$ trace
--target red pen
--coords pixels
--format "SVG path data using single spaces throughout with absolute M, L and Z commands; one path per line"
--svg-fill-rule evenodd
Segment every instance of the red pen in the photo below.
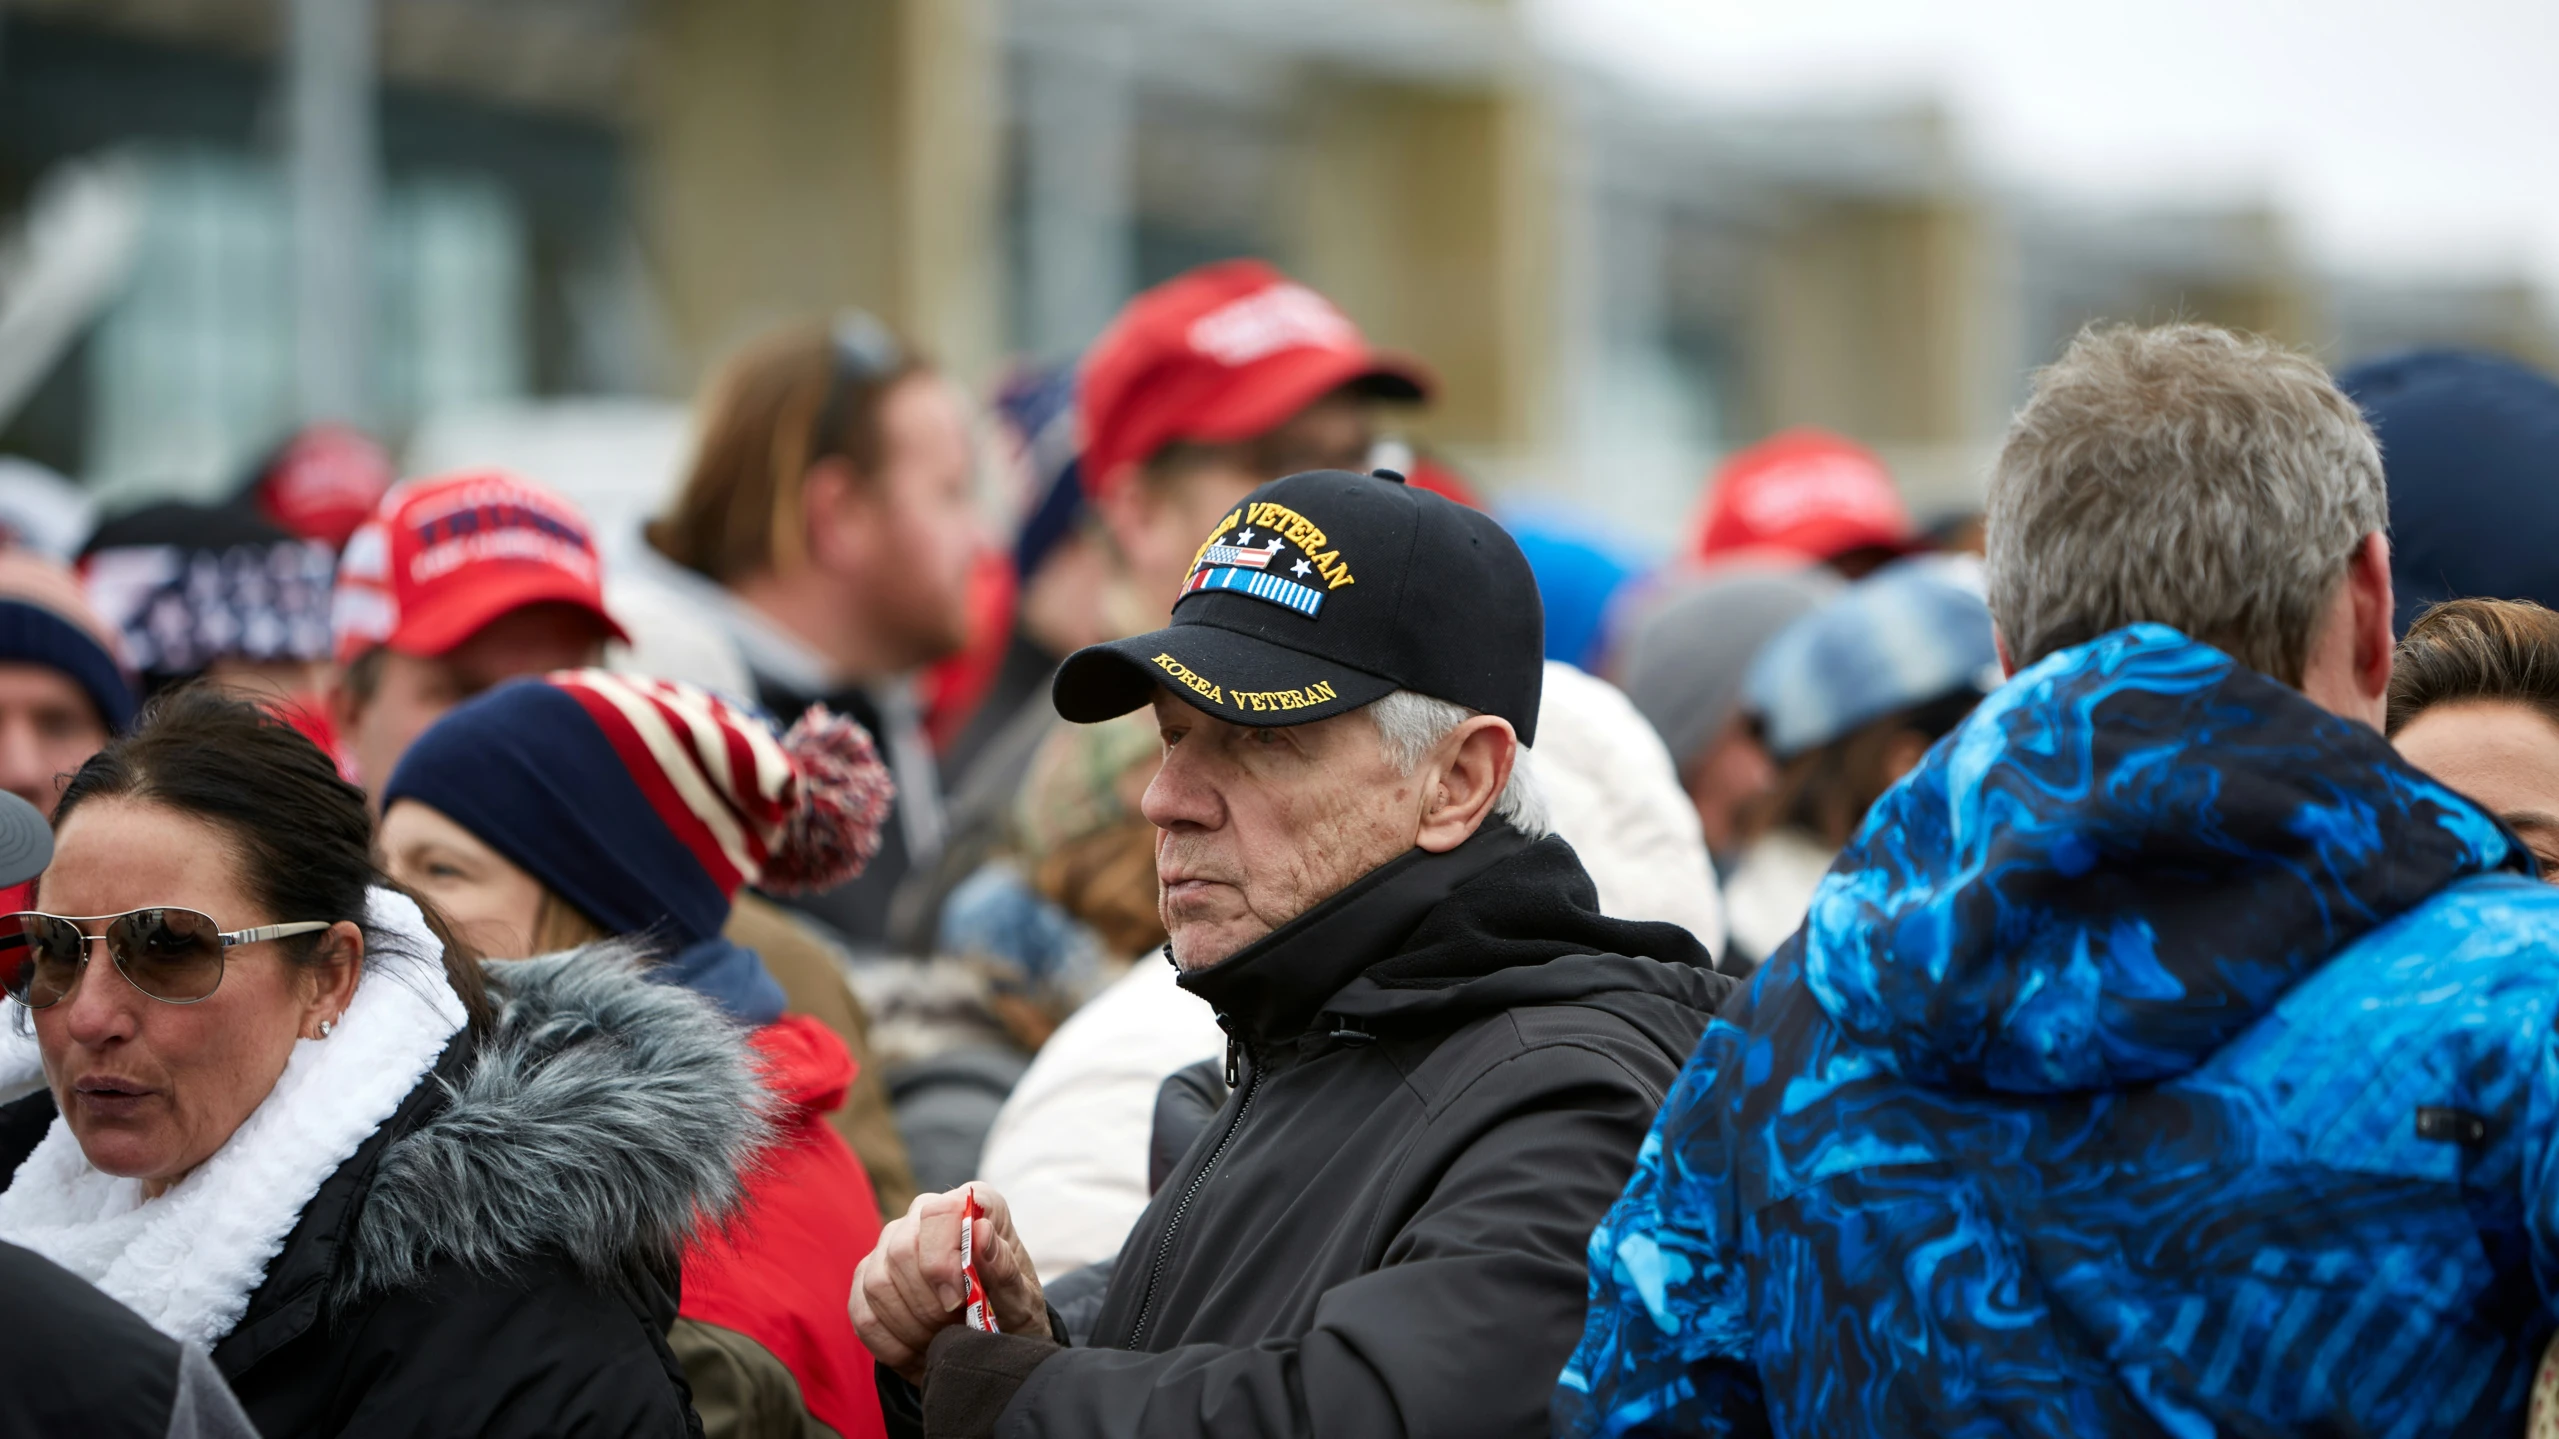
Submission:
M 963 1222 L 960 1240 L 960 1257 L 965 1289 L 964 1322 L 972 1329 L 991 1333 L 1000 1332 L 975 1264 L 973 1241 L 975 1222 L 984 1215 L 971 1189 L 964 1195 Z

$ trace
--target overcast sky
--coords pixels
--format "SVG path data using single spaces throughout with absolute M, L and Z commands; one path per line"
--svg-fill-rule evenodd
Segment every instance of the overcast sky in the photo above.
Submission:
M 1875 0 L 1530 0 L 1538 24 L 1563 45 L 1640 78 L 1725 105 L 1823 105 L 1934 98 L 1956 117 L 1964 151 L 1992 181 L 2099 200 L 2269 200 L 2290 219 L 2315 264 L 2409 277 L 2526 272 L 2559 300 L 2559 0 Z

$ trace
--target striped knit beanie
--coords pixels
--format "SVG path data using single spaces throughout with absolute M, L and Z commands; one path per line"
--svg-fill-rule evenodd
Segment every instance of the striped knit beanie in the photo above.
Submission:
M 779 737 L 761 716 L 691 685 L 584 668 L 508 683 L 458 706 L 429 729 L 401 759 L 382 795 L 383 807 L 410 798 L 440 810 L 613 934 L 655 933 L 679 948 L 718 934 L 741 885 L 785 892 L 824 888 L 853 877 L 875 853 L 894 787 L 870 735 L 860 725 L 814 705 Z

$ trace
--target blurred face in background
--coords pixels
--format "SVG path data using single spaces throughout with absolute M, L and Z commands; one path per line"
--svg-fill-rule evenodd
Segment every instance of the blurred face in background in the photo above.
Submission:
M 1125 562 L 1129 610 L 1117 623 L 1126 634 L 1164 625 L 1204 536 L 1251 491 L 1276 478 L 1315 469 L 1362 469 L 1375 439 L 1371 403 L 1345 391 L 1330 393 L 1259 439 L 1232 445 L 1175 444 L 1096 502 L 1104 523 Z
M 108 730 L 87 692 L 63 672 L 41 664 L 0 663 L 0 785 L 33 805 L 50 818 L 65 780 L 108 742 Z
M 1728 867 L 1745 842 L 1744 816 L 1774 788 L 1778 772 L 1748 716 L 1736 712 L 1683 769 L 1682 782 L 1699 817 L 1705 844 L 1719 866 Z
M 378 835 L 386 870 L 393 878 L 435 902 L 461 938 L 492 959 L 519 959 L 536 953 L 544 896 L 541 884 L 443 812 L 411 798 L 396 801 L 383 816 Z
M 2392 742 L 2404 758 L 2495 814 L 2536 854 L 2544 880 L 2559 883 L 2559 726 L 2533 706 L 2506 700 L 2480 699 L 2435 705 L 2402 725 Z
M 589 612 L 568 604 L 542 603 L 505 613 L 441 656 L 416 656 L 383 647 L 364 657 L 331 691 L 331 711 L 342 748 L 355 765 L 359 782 L 370 792 L 378 792 L 414 740 L 452 707 L 505 680 L 595 664 L 601 661 L 606 635 L 600 622 Z
M 869 482 L 842 485 L 825 556 L 850 587 L 887 669 L 902 672 L 958 651 L 968 639 L 968 584 L 972 565 L 986 543 L 973 492 L 974 471 L 966 405 L 952 384 L 936 374 L 920 373 L 898 382 L 880 401 L 881 466 Z

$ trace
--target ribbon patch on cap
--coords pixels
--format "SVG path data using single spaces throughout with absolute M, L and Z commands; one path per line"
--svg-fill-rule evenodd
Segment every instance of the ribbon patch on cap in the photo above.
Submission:
M 1321 528 L 1290 507 L 1271 502 L 1256 502 L 1229 512 L 1197 552 L 1182 593 L 1233 591 L 1277 604 L 1310 618 L 1318 616 L 1328 592 L 1356 582 L 1338 550 L 1327 548 L 1327 537 Z

